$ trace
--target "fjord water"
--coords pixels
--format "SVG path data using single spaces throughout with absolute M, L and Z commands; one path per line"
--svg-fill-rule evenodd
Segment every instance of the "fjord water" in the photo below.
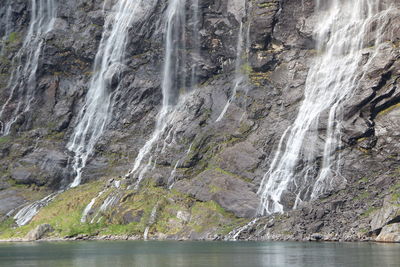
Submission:
M 76 242 L 5 244 L 0 244 L 0 266 L 16 267 L 21 266 L 38 266 L 42 267 L 53 266 L 65 267 L 82 266 L 88 267 L 96 266 L 170 267 L 206 267 L 211 266 L 220 267 L 256 267 L 260 266 L 277 267 L 284 266 L 309 267 L 332 266 L 351 267 L 355 266 L 370 267 L 379 267 L 399 266 L 400 260 L 400 244 L 348 243 L 313 243 L 271 242 L 169 242 L 119 241 L 113 242 Z
M 270 167 L 264 177 L 258 192 L 261 197 L 260 214 L 269 214 L 282 211 L 286 208 L 296 208 L 301 202 L 316 198 L 347 181 L 341 176 L 339 167 L 340 161 L 337 151 L 340 147 L 341 125 L 344 103 L 350 98 L 357 87 L 359 79 L 378 49 L 381 42 L 382 28 L 387 22 L 387 15 L 391 8 L 391 1 L 371 0 L 356 0 L 352 1 L 332 0 L 317 0 L 315 13 L 319 15 L 314 34 L 318 52 L 308 74 L 305 86 L 304 99 L 299 109 L 298 114 L 293 124 L 283 133 Z M 363 63 L 363 48 L 372 47 L 370 61 Z M 285 194 L 294 200 L 290 207 L 281 202 Z M 322 135 L 320 129 L 327 129 Z

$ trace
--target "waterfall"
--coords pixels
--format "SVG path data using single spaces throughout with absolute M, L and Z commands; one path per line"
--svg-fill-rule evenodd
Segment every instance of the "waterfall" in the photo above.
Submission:
M 56 4 L 54 0 L 31 0 L 30 19 L 29 26 L 24 39 L 22 46 L 12 60 L 13 69 L 7 87 L 10 92 L 8 98 L 1 108 L 0 113 L 0 130 L 2 135 L 8 135 L 12 126 L 20 116 L 29 111 L 32 102 L 35 96 L 36 82 L 36 74 L 39 64 L 39 60 L 44 42 L 44 35 L 53 29 L 56 16 Z M 22 226 L 28 223 L 37 214 L 40 209 L 48 204 L 59 193 L 53 193 L 24 207 L 15 214 L 14 218 L 18 226 Z M 11 32 L 10 24 L 11 6 L 7 10 L 5 21 L 6 26 L 3 40 L 9 36 Z M 18 103 L 13 106 L 12 102 Z M 4 53 L 3 46 L 1 53 Z
M 343 103 L 352 96 L 352 92 L 357 88 L 359 80 L 367 66 L 362 67 L 363 48 L 373 45 L 375 52 L 381 40 L 382 21 L 390 8 L 379 0 L 356 0 L 352 1 L 332 0 L 317 0 L 316 11 L 320 14 L 314 34 L 319 53 L 311 66 L 306 80 L 304 98 L 294 122 L 283 134 L 269 169 L 263 179 L 258 192 L 261 197 L 260 214 L 269 214 L 277 212 L 282 212 L 287 208 L 295 208 L 303 201 L 317 198 L 322 194 L 332 190 L 338 183 L 345 183 L 346 179 L 340 176 L 336 150 L 340 147 L 341 120 L 343 115 Z M 326 124 L 326 131 L 323 146 L 319 145 L 319 126 L 321 122 Z M 365 39 L 373 34 L 376 29 L 375 43 L 366 43 Z M 294 199 L 294 203 L 286 204 L 282 202 L 283 196 Z
M 171 189 L 172 189 L 173 186 L 175 182 L 175 177 L 177 169 L 180 163 L 180 160 L 178 160 L 173 169 L 171 172 L 171 173 L 168 179 L 168 188 Z
M 11 19 L 12 9 L 10 5 L 7 9 L 5 16 L 4 16 L 2 21 L 0 22 L 0 26 L 5 28 L 1 39 L 0 48 L 0 56 L 2 56 L 3 55 L 6 42 L 9 37 L 10 32 L 11 34 L 12 28 L 12 22 L 10 21 Z
M 80 222 L 85 223 L 87 220 L 87 216 L 88 218 L 89 213 L 92 209 L 97 199 L 103 195 L 106 191 L 106 189 L 101 191 L 100 191 L 96 197 L 92 198 L 92 199 L 89 203 L 85 208 L 82 214 Z
M 236 228 L 226 235 L 223 240 L 226 241 L 237 241 L 239 238 L 241 233 L 247 231 L 257 223 L 260 218 L 256 218 L 249 222 L 245 225 L 238 228 Z
M 235 69 L 235 75 L 233 89 L 231 95 L 219 116 L 216 121 L 217 122 L 221 121 L 223 118 L 233 100 L 235 99 L 238 88 L 244 83 L 246 79 L 243 68 L 243 55 L 244 37 L 245 33 L 243 25 L 243 23 L 241 20 L 238 36 L 237 46 L 236 50 Z M 246 44 L 248 43 L 246 40 Z
M 128 29 L 135 20 L 140 18 L 148 13 L 148 7 L 155 4 L 155 0 L 151 1 L 139 0 L 134 1 L 124 0 L 120 0 L 115 7 L 116 14 L 112 13 L 107 19 L 105 24 L 105 28 L 95 60 L 94 69 L 95 73 L 90 82 L 90 87 L 86 96 L 84 107 L 79 114 L 79 122 L 75 128 L 68 144 L 68 149 L 75 153 L 73 166 L 76 173 L 76 176 L 70 187 L 74 187 L 80 184 L 81 178 L 81 173 L 98 139 L 101 135 L 105 126 L 108 121 L 112 102 L 111 85 L 111 80 L 119 75 L 124 66 L 123 63 L 125 50 L 128 40 Z M 26 206 L 19 211 L 14 217 L 19 226 L 25 225 L 39 212 L 40 208 L 44 207 L 63 191 L 62 190 Z M 48 0 L 46 8 L 39 5 L 40 12 L 35 10 L 37 10 L 36 1 L 33 1 L 31 25 L 29 29 L 28 36 L 33 36 L 38 39 L 41 32 L 46 32 L 42 29 L 37 29 L 38 25 L 44 24 L 45 19 L 41 20 L 37 18 L 41 12 L 45 14 L 50 7 L 54 8 L 54 4 L 50 5 L 53 1 Z M 22 50 L 30 47 L 34 41 L 25 41 Z M 36 66 L 39 55 L 41 42 L 36 53 Z M 51 30 L 52 24 L 48 21 L 46 31 Z M 106 31 L 113 25 L 111 32 Z M 35 73 L 36 69 L 31 71 L 31 75 Z M 88 213 L 91 207 L 86 207 Z M 86 221 L 86 215 L 81 217 Z M 33 67 L 33 62 L 28 64 Z M 42 4 L 43 0 L 38 3 Z
M 20 116 L 29 111 L 31 104 L 34 99 L 36 86 L 36 74 L 39 63 L 39 59 L 44 41 L 44 35 L 53 29 L 56 16 L 56 5 L 55 0 L 31 0 L 30 21 L 28 31 L 25 33 L 25 37 L 22 46 L 12 60 L 12 64 L 13 68 L 7 88 L 10 92 L 8 98 L 0 110 L 1 130 L 1 134 L 8 135 L 12 126 Z M 17 103 L 15 108 L 12 102 Z M 10 16 L 9 11 L 6 13 Z
M 80 219 L 81 223 L 85 223 L 88 222 L 88 216 L 89 218 L 91 212 L 95 213 L 94 212 L 93 207 L 96 203 L 97 200 L 107 192 L 110 191 L 109 195 L 105 198 L 95 214 L 92 218 L 89 223 L 91 224 L 100 216 L 98 220 L 99 221 L 101 220 L 101 213 L 107 211 L 108 208 L 116 204 L 119 199 L 120 199 L 121 195 L 120 196 L 121 191 L 119 190 L 121 186 L 121 181 L 119 180 L 115 180 L 111 179 L 106 187 L 106 188 L 101 191 L 93 198 L 91 200 L 88 205 L 87 204 L 83 211 Z
M 153 157 L 150 155 L 153 148 L 158 139 L 162 136 L 168 125 L 172 123 L 175 117 L 177 102 L 178 104 L 181 89 L 185 89 L 186 80 L 185 73 L 186 58 L 185 53 L 185 0 L 171 0 L 168 5 L 166 15 L 164 44 L 165 50 L 162 84 L 161 83 L 163 97 L 161 109 L 157 117 L 155 129 L 151 137 L 140 150 L 135 160 L 133 168 L 126 176 L 131 178 L 136 179 L 135 189 L 138 188 L 146 172 L 150 169 Z M 144 159 L 149 156 L 147 164 L 142 164 Z
M 149 220 L 144 232 L 143 239 L 144 240 L 148 240 L 148 234 L 151 226 L 156 222 L 157 212 L 159 204 L 159 202 L 157 202 L 155 206 L 153 208 L 150 215 Z
M 47 206 L 60 192 L 56 192 L 49 195 L 40 200 L 34 202 L 24 207 L 15 214 L 13 217 L 19 227 L 25 225 L 30 222 L 33 217 L 39 212 L 40 208 Z
M 120 76 L 121 72 L 126 68 L 124 64 L 125 58 L 125 51 L 129 40 L 128 36 L 129 30 L 133 23 L 141 19 L 150 11 L 149 7 L 155 6 L 156 0 L 119 0 L 114 7 L 114 11 L 107 17 L 102 38 L 96 55 L 93 69 L 94 73 L 91 79 L 84 106 L 78 116 L 78 122 L 70 138 L 67 148 L 74 153 L 73 169 L 76 175 L 70 187 L 77 187 L 81 182 L 82 172 L 86 165 L 88 160 L 92 153 L 95 145 L 101 136 L 110 118 L 112 111 L 114 93 L 119 89 L 112 89 L 112 82 Z
M 192 63 L 191 78 L 190 83 L 191 81 L 190 88 L 192 89 L 197 85 L 198 81 L 197 77 L 198 67 L 197 65 L 200 58 L 200 33 L 199 35 L 200 27 L 200 15 L 199 0 L 193 0 L 192 7 L 192 12 L 193 20 L 192 24 L 193 38 L 193 44 L 192 51 L 193 49 L 192 58 Z
M 185 63 L 181 50 L 185 45 L 185 33 L 184 29 L 185 25 L 185 0 L 172 0 L 169 4 L 167 12 L 167 15 L 165 31 L 165 59 L 163 71 L 162 89 L 163 97 L 162 109 L 159 118 L 161 119 L 165 117 L 167 112 L 177 103 L 180 88 L 185 88 L 185 80 L 184 73 Z

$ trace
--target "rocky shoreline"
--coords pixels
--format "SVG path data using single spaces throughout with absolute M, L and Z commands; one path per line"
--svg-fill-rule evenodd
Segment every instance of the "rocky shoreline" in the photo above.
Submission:
M 368 238 L 356 239 L 351 237 L 343 238 L 333 237 L 329 237 L 323 236 L 319 234 L 314 234 L 308 238 L 302 239 L 281 235 L 277 235 L 273 236 L 268 239 L 229 240 L 225 240 L 220 237 L 211 238 L 207 239 L 190 239 L 174 238 L 150 238 L 146 240 L 143 239 L 143 236 L 129 236 L 131 235 L 115 236 L 110 235 L 102 236 L 78 236 L 70 238 L 44 238 L 36 240 L 31 240 L 20 238 L 12 239 L 0 240 L 0 243 L 10 243 L 33 242 L 68 242 L 75 241 L 73 242 L 86 241 L 178 241 L 182 242 L 195 241 L 202 241 L 225 242 L 237 242 L 241 241 L 250 242 L 340 242 L 338 243 L 348 242 L 355 243 L 359 242 L 366 243 L 364 242 L 379 243 L 400 243 L 400 241 L 392 241 L 378 240 L 375 238 Z

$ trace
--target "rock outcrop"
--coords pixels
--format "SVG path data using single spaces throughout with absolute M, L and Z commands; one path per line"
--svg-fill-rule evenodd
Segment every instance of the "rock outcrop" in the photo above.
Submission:
M 26 237 L 26 240 L 30 241 L 34 241 L 38 240 L 42 238 L 48 233 L 54 230 L 52 226 L 48 224 L 42 224 L 38 226 L 33 230 L 28 233 Z

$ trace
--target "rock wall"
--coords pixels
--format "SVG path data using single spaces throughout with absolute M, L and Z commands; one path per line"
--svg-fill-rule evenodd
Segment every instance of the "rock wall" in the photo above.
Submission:
M 172 172 L 174 181 L 173 189 L 200 202 L 214 201 L 226 211 L 237 217 L 250 219 L 256 216 L 260 201 L 257 192 L 261 181 L 270 164 L 281 136 L 294 119 L 303 95 L 308 70 L 317 54 L 312 33 L 315 26 L 314 0 L 279 0 L 200 0 L 200 58 L 195 59 L 188 53 L 187 65 L 198 64 L 197 87 L 185 96 L 178 106 L 176 119 L 159 138 L 153 148 L 157 160 L 153 168 L 145 174 L 143 188 L 150 182 L 160 188 L 168 189 Z M 385 45 L 381 47 L 369 71 L 361 76 L 357 90 L 345 106 L 343 145 L 338 151 L 341 155 L 341 175 L 346 178 L 347 183 L 339 185 L 334 192 L 282 215 L 263 218 L 241 233 L 238 238 L 255 239 L 333 239 L 355 240 L 373 238 L 388 224 L 399 223 L 395 210 L 375 224 L 377 214 L 387 206 L 396 207 L 400 204 L 398 195 L 400 170 L 399 158 L 400 96 L 398 85 L 400 74 L 400 10 L 391 14 L 390 24 L 385 25 Z M 13 125 L 9 135 L 0 137 L 0 215 L 6 218 L 7 213 L 49 192 L 64 188 L 73 181 L 74 176 L 71 166 L 71 153 L 65 148 L 77 120 L 78 112 L 83 108 L 96 52 L 102 35 L 105 18 L 111 12 L 114 1 L 86 0 L 57 2 L 57 17 L 53 29 L 43 36 L 44 43 L 38 65 L 35 94 L 29 110 L 23 113 Z M 163 36 L 167 1 L 159 0 L 145 20 L 137 21 L 130 28 L 124 70 L 119 77 L 113 77 L 115 103 L 112 109 L 112 120 L 95 146 L 95 150 L 83 172 L 83 183 L 113 179 L 122 179 L 126 187 L 136 182 L 122 177 L 130 170 L 137 155 L 153 131 L 162 100 L 161 83 L 164 49 Z M 12 70 L 16 65 L 12 59 L 22 45 L 31 12 L 28 0 L 8 0 L 0 9 L 0 34 L 1 38 L 0 69 L 0 104 L 4 105 L 10 95 L 8 83 Z M 239 88 L 223 120 L 216 122 L 225 104 L 231 96 L 234 82 L 237 41 L 241 20 L 247 28 L 249 54 L 242 70 L 248 81 Z M 191 20 L 191 2 L 187 1 L 187 21 Z M 10 110 L 19 98 L 15 95 L 7 105 Z M 196 45 L 188 37 L 186 47 L 189 51 Z M 365 47 L 366 61 L 371 54 L 371 47 Z M 289 195 L 284 201 L 290 203 L 294 201 Z M 187 35 L 191 37 L 192 31 L 188 25 Z M 326 129 L 321 126 L 321 139 Z

